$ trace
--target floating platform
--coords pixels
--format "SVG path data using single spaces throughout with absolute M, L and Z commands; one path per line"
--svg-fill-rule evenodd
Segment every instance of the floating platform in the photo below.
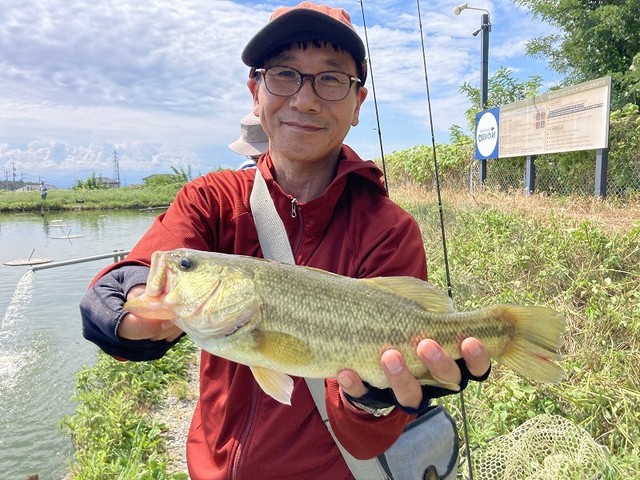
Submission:
M 85 236 L 83 235 L 65 235 L 61 236 L 51 236 L 48 238 L 53 239 L 70 239 L 81 238 Z
M 48 263 L 53 262 L 54 258 L 31 258 L 29 259 L 21 259 L 11 260 L 3 263 L 4 265 L 9 266 L 21 266 L 36 265 Z

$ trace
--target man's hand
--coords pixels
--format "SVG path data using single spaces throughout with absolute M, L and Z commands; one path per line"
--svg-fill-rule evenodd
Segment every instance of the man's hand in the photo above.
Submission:
M 154 341 L 165 340 L 170 342 L 178 338 L 183 332 L 170 320 L 156 320 L 138 317 L 128 312 L 122 319 L 117 331 L 118 336 L 125 339 L 134 340 L 141 340 L 146 339 Z M 145 285 L 136 285 L 130 289 L 127 295 L 127 299 L 139 296 L 143 294 L 145 290 Z
M 381 357 L 381 364 L 391 388 L 399 404 L 405 407 L 418 408 L 422 401 L 423 394 L 421 386 L 409 371 L 401 354 L 395 350 L 386 350 Z M 441 381 L 458 385 L 461 383 L 462 376 L 460 369 L 454 360 L 434 340 L 424 339 L 417 346 L 417 354 L 434 377 Z M 462 341 L 460 351 L 470 373 L 475 376 L 479 377 L 486 373 L 490 366 L 490 356 L 483 344 L 475 338 L 469 337 Z M 337 374 L 337 379 L 343 391 L 353 397 L 358 398 L 366 394 L 368 390 L 356 373 L 351 370 L 342 370 Z

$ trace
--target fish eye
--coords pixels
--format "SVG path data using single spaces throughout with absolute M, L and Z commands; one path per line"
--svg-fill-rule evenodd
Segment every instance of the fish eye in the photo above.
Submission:
M 193 265 L 192 259 L 188 256 L 183 256 L 179 261 L 179 265 L 181 269 L 186 270 L 190 270 Z

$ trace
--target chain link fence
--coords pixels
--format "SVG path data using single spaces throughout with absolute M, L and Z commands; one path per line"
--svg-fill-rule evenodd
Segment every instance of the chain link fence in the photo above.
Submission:
M 535 192 L 562 195 L 575 195 L 594 196 L 596 189 L 596 164 L 594 151 L 594 160 L 591 168 L 560 169 L 555 167 L 554 157 L 550 156 L 540 157 L 535 160 Z M 487 161 L 487 171 L 484 187 L 501 191 L 525 191 L 525 160 L 521 158 L 507 158 Z M 636 197 L 640 195 L 640 161 L 630 162 L 612 161 L 610 157 L 608 168 L 606 195 L 610 197 L 625 198 Z M 446 180 L 450 187 L 467 188 L 473 192 L 481 188 L 480 175 L 480 161 L 473 161 L 469 164 L 467 175 L 461 174 L 449 176 Z

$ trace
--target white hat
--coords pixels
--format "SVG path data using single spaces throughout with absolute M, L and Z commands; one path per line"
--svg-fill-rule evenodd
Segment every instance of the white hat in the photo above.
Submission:
M 228 145 L 231 150 L 241 155 L 248 156 L 258 156 L 265 152 L 268 148 L 269 140 L 261 125 L 259 118 L 251 113 L 242 118 L 241 123 L 241 136 L 235 141 Z

